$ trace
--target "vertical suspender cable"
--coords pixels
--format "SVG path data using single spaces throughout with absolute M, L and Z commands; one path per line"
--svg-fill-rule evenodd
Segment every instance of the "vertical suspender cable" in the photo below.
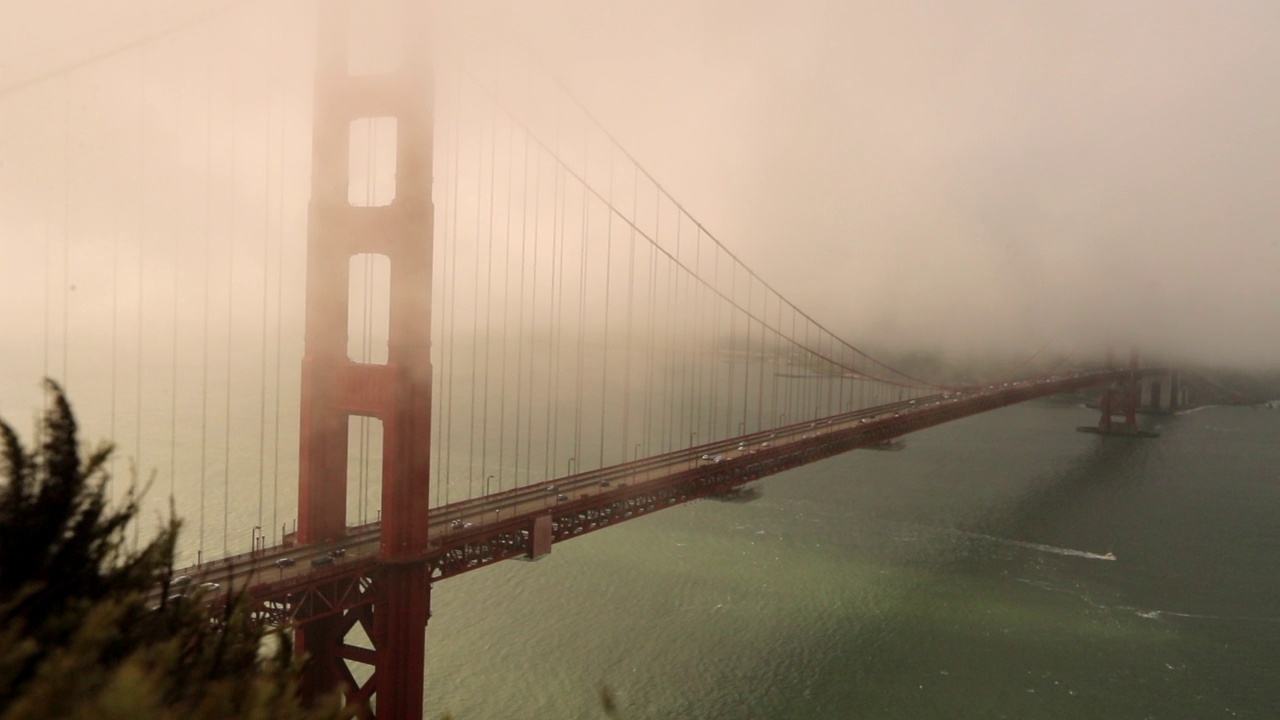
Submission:
M 534 154 L 535 169 L 534 174 L 533 235 L 532 239 L 533 247 L 530 300 L 529 367 L 529 402 L 527 408 L 527 425 L 528 439 L 526 443 L 526 467 L 527 481 L 532 481 L 533 417 L 535 394 L 534 388 L 536 356 L 537 319 L 536 314 L 538 295 L 539 253 L 541 188 L 541 153 L 535 149 Z M 528 160 L 529 137 L 526 133 L 526 164 Z M 522 231 L 522 246 L 525 237 Z
M 831 386 L 828 391 L 828 415 L 838 414 L 843 406 L 843 389 L 844 383 L 843 378 L 844 370 L 838 366 L 830 366 L 829 370 L 831 374 Z M 830 357 L 837 357 L 838 350 L 836 342 L 836 337 L 828 332 L 829 351 Z
M 816 416 L 816 406 L 819 389 L 817 359 L 817 354 L 813 349 L 811 338 L 811 324 L 806 316 L 804 324 L 804 342 L 802 346 L 804 350 L 807 380 L 805 384 L 804 405 L 800 418 L 810 420 Z M 813 417 L 810 416 L 810 409 L 813 409 Z
M 724 414 L 724 437 L 733 437 L 733 409 L 733 372 L 736 362 L 733 352 L 737 330 L 737 265 L 731 262 L 728 268 L 730 280 L 728 295 L 731 301 L 728 307 L 728 369 L 724 370 L 728 376 L 724 385 L 724 400 L 729 401 Z M 714 363 L 719 364 L 718 358 Z
M 733 437 L 735 429 L 732 422 L 736 414 L 735 410 L 736 366 L 736 339 L 737 293 L 736 264 L 731 260 L 729 268 L 731 274 L 730 293 L 731 302 L 728 309 L 729 315 L 727 340 L 728 344 L 727 350 L 728 354 L 726 373 L 727 377 L 726 390 L 726 437 Z
M 447 270 L 441 274 L 444 284 L 441 295 L 445 306 L 442 310 L 441 336 L 448 347 L 447 352 L 442 349 L 441 356 L 442 366 L 440 374 L 443 386 L 441 405 L 443 410 L 440 417 L 443 472 L 437 472 L 437 488 L 443 490 L 443 503 L 438 496 L 437 505 L 447 505 L 449 501 L 449 490 L 452 473 L 451 463 L 452 429 L 451 415 L 453 394 L 454 349 L 456 345 L 455 317 L 456 311 L 456 247 L 457 203 L 459 180 L 460 133 L 462 108 L 461 97 L 461 74 L 456 74 L 453 94 L 450 99 L 452 104 L 452 141 L 449 147 L 452 162 L 448 175 L 449 183 L 445 190 L 452 193 L 452 201 L 446 196 L 445 236 L 442 248 L 442 263 Z
M 789 377 L 786 394 L 787 418 L 790 423 L 796 423 L 801 419 L 796 408 L 795 396 L 799 394 L 796 390 L 796 380 L 799 376 L 799 370 L 795 367 L 797 355 L 796 347 L 798 335 L 796 328 L 796 314 L 795 309 L 791 307 L 791 330 L 789 340 L 791 344 L 788 353 L 790 358 L 788 372 Z
M 747 311 L 745 321 L 744 358 L 743 381 L 743 417 L 739 435 L 746 431 L 750 405 L 749 385 L 750 381 L 751 355 L 751 325 L 752 321 L 750 313 L 752 306 L 752 278 L 748 273 L 747 282 Z
M 145 466 L 142 451 L 142 444 L 144 329 L 143 315 L 144 301 L 144 254 L 146 231 L 146 205 L 145 198 L 146 164 L 146 115 L 148 86 L 145 71 L 149 64 L 143 62 L 144 73 L 140 88 L 142 113 L 140 112 L 139 131 L 138 203 L 137 304 L 135 316 L 137 325 L 137 364 L 135 370 L 135 422 L 134 475 L 132 482 L 131 494 L 136 490 L 137 474 L 142 472 Z M 139 540 L 140 523 L 133 523 L 135 550 Z M 147 52 L 144 48 L 141 52 L 145 61 Z
M 374 279 L 371 254 L 364 253 L 362 257 L 362 295 L 361 316 L 362 330 L 359 362 L 366 364 L 372 362 L 373 326 L 373 287 Z M 359 466 L 357 470 L 357 516 L 361 524 L 367 521 L 370 451 L 370 424 L 368 416 L 358 417 L 359 429 Z M 378 138 L 376 118 L 367 118 L 365 125 L 366 132 L 365 185 L 365 207 L 373 206 L 376 200 L 377 164 L 377 149 Z
M 232 365 L 234 341 L 235 254 L 234 249 L 236 230 L 236 214 L 238 199 L 238 186 L 235 180 L 237 161 L 238 142 L 236 123 L 234 118 L 228 123 L 230 136 L 230 147 L 227 157 L 230 168 L 229 206 L 227 216 L 227 330 L 225 358 L 226 362 L 224 397 L 223 510 L 223 554 L 229 554 L 230 454 L 231 436 L 231 405 Z M 234 102 L 229 102 L 227 106 L 235 112 Z
M 663 429 L 664 442 L 663 451 L 683 447 L 675 415 L 676 395 L 675 387 L 676 375 L 676 361 L 681 362 L 680 374 L 681 392 L 684 393 L 685 367 L 693 337 L 688 337 L 684 343 L 679 343 L 679 331 L 690 326 L 699 311 L 695 303 L 681 303 L 679 288 L 680 275 L 675 260 L 669 257 L 667 275 L 667 306 L 670 317 L 666 324 L 668 339 L 666 351 L 667 360 L 664 381 L 665 399 L 660 410 L 664 418 Z M 656 200 L 655 242 L 660 236 L 661 193 Z M 680 305 L 692 305 L 692 312 L 683 313 L 680 318 L 681 322 L 677 322 L 675 307 Z M 679 259 L 681 239 L 679 221 L 676 223 L 676 251 L 675 258 Z M 681 347 L 682 353 L 677 360 L 676 347 Z
M 268 241 L 270 234 L 271 169 L 270 164 L 271 124 L 274 101 L 273 74 L 277 65 L 275 61 L 274 44 L 267 41 L 268 50 L 266 61 L 272 71 L 265 75 L 264 103 L 266 107 L 264 142 L 263 179 L 262 194 L 263 204 L 262 227 L 262 263 L 260 307 L 261 323 L 259 376 L 260 386 L 259 409 L 259 434 L 257 527 L 261 528 L 264 516 L 266 417 L 268 318 L 267 306 L 268 274 Z
M 281 399 L 283 303 L 284 234 L 285 160 L 285 141 L 288 136 L 286 128 L 285 98 L 281 97 L 277 143 L 279 148 L 278 168 L 279 178 L 276 189 L 277 223 L 276 229 L 277 249 L 276 280 L 276 325 L 274 383 L 274 439 L 272 517 L 272 537 L 279 524 L 279 478 Z
M 498 442 L 499 452 L 497 473 L 498 489 L 501 490 L 505 456 L 505 431 L 507 420 L 505 413 L 507 391 L 508 322 L 510 305 L 511 229 L 512 230 L 515 128 L 508 123 L 506 213 L 504 237 L 503 272 L 503 282 L 501 286 L 503 299 L 502 324 L 499 378 L 499 433 Z M 517 364 L 517 394 L 519 373 Z M 518 465 L 518 453 L 513 464 Z M 518 480 L 517 473 L 513 481 Z M 523 273 L 523 257 L 521 270 Z
M 169 498 L 171 507 L 175 504 L 176 476 L 178 371 L 179 304 L 178 300 L 181 283 L 180 262 L 183 257 L 183 253 L 179 243 L 175 242 L 173 246 L 171 295 L 172 299 L 172 330 L 170 344 L 171 377 L 169 419 L 170 432 L 169 477 Z M 186 126 L 180 112 L 175 112 L 175 122 L 174 133 L 176 154 L 181 156 L 183 135 L 180 131 Z
M 664 452 L 683 447 L 683 443 L 675 414 L 675 364 L 677 360 L 676 347 L 682 347 L 683 353 L 680 360 L 685 361 L 691 348 L 693 338 L 686 338 L 686 342 L 679 343 L 679 325 L 673 317 L 667 323 L 669 328 L 666 352 L 667 358 L 664 386 L 666 393 L 663 415 L 665 419 L 663 431 L 664 441 Z M 667 282 L 668 312 L 674 316 L 680 303 L 679 288 L 680 273 L 675 258 L 668 258 Z M 661 196 L 659 193 L 656 204 L 655 239 L 660 235 Z M 696 316 L 698 309 L 694 304 L 693 313 L 686 313 L 686 327 Z M 677 259 L 679 257 L 680 235 L 680 227 L 677 221 L 676 234 Z M 682 392 L 684 376 L 682 365 L 681 372 Z
M 767 305 L 769 295 L 766 290 L 762 299 L 761 318 L 760 347 L 758 368 L 759 380 L 757 394 L 757 410 L 756 427 L 757 431 L 763 431 L 766 427 L 763 412 L 765 395 L 764 391 L 765 375 L 767 365 L 766 358 L 766 347 L 767 333 L 764 321 L 767 317 L 768 310 Z
M 634 383 L 631 375 L 632 359 L 632 330 L 634 321 L 636 248 L 634 223 L 637 218 L 638 191 L 633 173 L 633 188 L 631 217 L 632 225 L 628 233 L 628 270 L 627 303 L 623 376 L 622 447 L 622 458 L 625 463 L 631 445 L 629 432 L 631 396 Z M 632 456 L 632 460 L 639 459 Z
M 203 558 L 205 529 L 205 506 L 207 475 L 208 398 L 210 287 L 211 224 L 212 220 L 212 191 L 213 73 L 213 57 L 212 38 L 210 38 L 206 72 L 206 122 L 205 177 L 204 248 L 204 279 L 201 366 L 202 366 L 201 415 L 200 484 L 200 498 L 199 557 Z
M 573 454 L 577 466 L 570 474 L 581 472 L 584 456 L 581 445 L 585 375 L 584 361 L 586 325 L 587 274 L 589 259 L 589 226 L 590 216 L 589 189 L 586 183 L 586 173 L 589 160 L 589 128 L 584 126 L 584 140 L 582 198 L 582 218 L 580 232 L 580 244 L 577 343 L 575 402 L 575 414 Z
M 70 75 L 65 79 L 63 137 L 64 152 L 63 163 L 64 178 L 63 189 L 62 220 L 62 280 L 61 287 L 63 300 L 62 307 L 62 366 L 61 379 L 63 390 L 69 392 L 70 388 L 68 347 L 69 343 L 69 311 L 70 299 L 69 290 L 70 280 L 69 276 L 70 256 L 70 187 L 71 183 L 70 160 Z
M 708 435 L 704 442 L 709 442 L 716 439 L 715 430 L 718 408 L 718 365 L 716 354 L 717 336 L 720 330 L 719 324 L 721 303 L 713 296 L 709 299 L 712 304 L 711 313 L 711 331 L 708 335 L 708 352 L 706 360 L 710 365 L 710 379 L 711 397 L 708 427 Z M 713 264 L 714 290 L 719 291 L 720 287 L 719 264 L 719 247 L 713 244 Z M 701 229 L 698 236 L 701 237 Z
M 360 260 L 360 346 L 353 360 L 366 364 L 372 360 L 372 284 L 374 280 L 374 268 L 369 254 L 362 252 Z M 369 419 L 364 414 L 356 417 L 356 442 L 357 452 L 356 463 L 356 517 L 364 525 L 366 489 L 369 485 Z M 370 208 L 375 201 L 376 166 L 378 154 L 375 149 L 378 144 L 378 118 L 365 118 L 365 207 Z M 353 300 L 348 291 L 347 304 L 348 337 L 351 332 L 351 313 Z M 347 286 L 351 288 L 352 262 L 347 259 Z M 351 420 L 348 419 L 346 444 L 351 447 Z M 347 487 L 351 482 L 351 460 L 347 459 Z M 351 355 L 351 338 L 347 337 L 347 355 Z
M 453 166 L 450 176 L 450 188 L 453 194 L 445 247 L 448 270 L 444 276 L 449 282 L 446 302 L 448 306 L 448 330 L 441 333 L 448 342 L 448 354 L 442 353 L 449 369 L 442 371 L 447 395 L 443 420 L 446 433 L 442 443 L 444 448 L 444 466 L 443 485 L 445 506 L 449 503 L 452 474 L 451 457 L 453 425 L 451 421 L 451 414 L 454 389 L 453 375 L 457 334 L 456 329 L 457 228 L 458 220 L 457 206 L 460 182 L 460 170 L 461 139 L 460 135 L 462 104 L 461 74 L 456 76 L 453 99 L 455 117 L 453 126 L 454 140 L 452 144 Z
M 528 461 L 521 463 L 521 423 L 524 407 L 524 329 L 525 283 L 527 272 L 527 243 L 529 167 L 529 147 L 527 134 L 521 133 L 524 140 L 522 156 L 522 168 L 523 178 L 521 188 L 520 268 L 517 307 L 518 319 L 516 335 L 517 339 L 515 430 L 513 487 L 521 487 L 521 471 L 523 467 L 527 474 Z M 533 303 L 529 303 L 531 310 Z
M 817 387 L 818 395 L 815 399 L 815 418 L 829 414 L 830 396 L 832 386 L 832 365 L 818 358 L 817 363 L 820 370 Z M 816 352 L 823 355 L 827 352 L 826 341 L 828 336 L 819 328 L 816 332 L 815 344 Z
M 675 338 L 676 319 L 671 307 L 676 304 L 672 296 L 671 261 L 666 255 L 659 254 L 657 245 L 653 242 L 652 249 L 655 284 L 659 273 L 658 261 L 664 261 L 662 290 L 664 299 L 663 306 L 663 335 L 668 341 L 663 349 L 662 395 L 657 396 L 659 437 L 662 442 L 658 443 L 659 452 L 667 452 L 671 446 L 671 385 L 672 376 L 671 355 L 672 342 Z M 654 190 L 653 215 L 653 237 L 657 239 L 662 223 L 662 196 Z M 658 324 L 656 318 L 653 327 L 653 342 L 657 342 Z
M 112 444 L 117 445 L 116 425 L 117 421 L 118 360 L 119 306 L 119 252 L 121 241 L 121 227 L 123 223 L 118 203 L 114 215 L 115 224 L 112 244 L 111 261 L 111 276 L 112 298 L 111 304 L 110 417 L 109 439 Z M 114 500 L 114 487 L 116 471 L 116 460 L 115 453 L 111 454 L 107 490 L 108 498 Z M 145 103 L 140 103 L 139 122 L 140 128 L 142 115 L 145 110 Z M 142 141 L 140 137 L 139 142 L 139 153 L 142 153 Z M 142 192 L 139 186 L 138 193 Z
M 846 363 L 843 353 L 843 348 L 838 348 L 833 341 L 833 351 L 838 354 L 838 359 L 840 364 L 833 368 L 833 375 L 836 386 L 834 391 L 835 395 L 836 404 L 833 410 L 833 414 L 838 414 L 845 411 L 844 396 L 845 384 L 844 380 L 846 371 L 842 368 Z
M 524 180 L 520 185 L 520 289 L 516 303 L 518 318 L 516 325 L 516 416 L 515 475 L 512 479 L 512 487 L 521 487 L 520 476 L 521 469 L 525 469 L 527 485 L 527 471 L 529 471 L 529 459 L 522 462 L 520 454 L 521 446 L 520 427 L 525 408 L 525 275 L 530 271 L 526 269 L 529 258 L 529 190 L 529 133 L 528 129 L 520 134 L 524 139 L 524 149 L 522 153 L 521 169 L 524 174 Z M 532 93 L 531 88 L 526 88 L 526 100 L 532 103 Z M 532 85 L 532 72 L 524 78 Z M 530 314 L 534 308 L 534 302 L 529 302 Z M 524 443 L 527 452 L 531 443 Z M 530 384 L 532 379 L 530 372 Z
M 683 323 L 685 337 L 679 339 L 684 350 L 680 358 L 680 384 L 673 397 L 673 412 L 678 412 L 678 420 L 675 424 L 677 447 L 685 447 L 687 442 L 691 444 L 694 431 L 701 431 L 701 383 L 704 376 L 700 355 L 705 336 L 702 326 L 706 314 L 701 299 L 702 289 L 697 281 L 698 269 L 691 277 L 686 270 L 677 266 L 674 270 L 677 302 L 693 308 Z M 676 208 L 677 251 L 675 257 L 677 261 L 681 261 L 680 239 L 682 232 L 684 212 Z M 701 243 L 695 228 L 695 268 L 699 267 Z M 685 411 L 688 407 L 688 426 L 685 425 Z M 681 280 L 685 299 L 681 300 Z
M 51 245 L 53 205 L 52 199 L 56 184 L 48 173 L 49 169 L 45 168 L 49 194 L 45 199 L 44 208 L 43 247 L 43 311 L 42 334 L 42 377 L 46 379 L 51 378 L 49 366 L 50 361 L 51 323 Z M 42 393 L 42 407 L 47 410 L 48 406 L 48 393 Z M 43 432 L 38 427 L 36 433 Z
M 555 477 L 554 473 L 558 471 L 557 465 L 559 444 L 559 399 L 561 346 L 563 339 L 564 273 L 565 185 L 563 168 L 558 162 L 555 166 L 555 178 L 553 202 L 553 214 L 552 263 L 550 287 L 551 300 L 550 331 L 552 350 L 551 368 L 548 376 L 549 394 L 546 425 L 548 449 L 545 459 L 548 479 Z M 560 118 L 557 111 L 557 157 L 559 153 Z
M 468 463 L 468 481 L 467 499 L 474 497 L 475 464 L 476 452 L 475 443 L 477 414 L 476 410 L 477 376 L 479 370 L 477 366 L 479 311 L 479 296 L 480 274 L 479 242 L 481 218 L 483 205 L 481 201 L 483 177 L 482 167 L 483 163 L 483 140 L 477 137 L 475 236 L 473 244 L 474 254 L 473 292 L 471 336 L 471 386 L 469 406 L 469 419 L 470 425 Z
M 683 215 L 677 208 L 676 217 L 676 249 L 671 273 L 673 289 L 672 310 L 679 306 L 691 307 L 692 311 L 684 314 L 683 323 L 672 322 L 672 357 L 667 404 L 671 429 L 675 432 L 673 449 L 685 447 L 686 439 L 699 424 L 701 404 L 695 383 L 698 375 L 695 363 L 701 340 L 701 333 L 698 325 L 702 310 L 697 294 L 697 285 L 675 263 L 681 260 Z M 674 372 L 677 360 L 680 364 L 679 385 L 680 402 L 677 401 Z M 700 245 L 695 241 L 695 269 L 700 265 Z M 689 406 L 689 428 L 684 427 L 685 406 Z M 681 280 L 687 280 L 684 284 L 685 298 L 681 299 Z M 675 353 L 676 346 L 682 348 L 678 360 Z M 686 334 L 683 339 L 677 333 L 681 330 Z
M 808 324 L 807 328 L 813 328 L 813 337 L 808 339 L 807 346 L 811 355 L 810 360 L 814 381 L 810 383 L 812 387 L 812 399 L 811 403 L 813 411 L 812 420 L 821 417 L 827 380 L 826 366 L 822 359 L 823 350 L 822 345 L 823 335 L 820 329 Z
M 613 205 L 613 179 L 614 163 L 613 146 L 610 144 L 610 173 L 607 192 L 607 207 L 605 275 L 605 297 L 603 307 L 604 320 L 603 325 L 601 399 L 599 468 L 605 466 L 606 411 L 608 392 L 608 377 L 609 319 L 611 287 Z M 625 433 L 622 440 L 625 444 Z M 625 460 L 625 450 L 622 458 Z
M 477 478 L 481 483 L 479 493 L 483 495 L 486 491 L 488 456 L 488 431 L 489 427 L 488 408 L 490 393 L 490 369 L 491 351 L 492 307 L 494 303 L 493 280 L 493 240 L 495 221 L 496 191 L 497 107 L 491 111 L 490 140 L 490 157 L 488 237 L 486 243 L 485 319 L 484 344 L 484 377 L 482 389 L 483 395 L 481 418 L 482 437 L 481 442 L 481 472 Z M 477 245 L 479 238 L 479 224 L 477 224 Z M 477 297 L 480 290 L 477 282 Z
M 443 407 L 443 352 L 440 359 L 431 357 L 432 368 L 431 457 L 433 466 L 430 472 L 430 491 L 435 491 L 434 506 L 438 506 L 441 490 L 441 459 L 443 451 L 443 431 L 440 419 Z M 432 354 L 441 351 L 442 345 L 438 340 L 443 328 L 444 309 L 443 302 L 444 292 L 443 279 L 444 273 L 438 269 L 444 267 L 444 233 L 433 233 L 433 275 L 430 285 L 432 310 L 430 348 Z M 434 178 L 433 191 L 439 190 L 445 200 L 437 206 L 436 218 L 443 211 L 447 217 L 448 191 L 444 176 L 449 165 L 447 145 L 442 142 L 435 147 L 437 151 L 445 148 L 443 154 L 439 152 L 433 153 L 432 174 Z M 447 125 L 440 121 L 442 107 L 447 101 L 442 100 L 444 93 L 436 91 L 436 131 L 442 137 L 448 134 Z M 443 231 L 447 219 L 437 224 Z M 438 250 L 441 260 L 437 262 L 434 257 Z M 440 283 L 435 282 L 437 277 L 442 279 Z
M 552 157 L 551 240 L 548 291 L 548 332 L 549 350 L 546 411 L 544 422 L 544 479 L 552 479 L 556 470 L 554 463 L 557 451 L 559 399 L 558 395 L 560 342 L 562 335 L 562 325 L 559 313 L 562 303 L 563 283 L 557 279 L 557 273 L 563 269 L 562 216 L 562 167 L 555 161 L 558 157 Z M 559 153 L 560 118 L 557 108 L 556 135 L 556 152 Z
M 648 300 L 647 304 L 648 316 L 646 369 L 644 421 L 645 445 L 647 455 L 653 455 L 655 446 L 652 439 L 653 425 L 652 408 L 653 396 L 656 391 L 655 376 L 655 366 L 656 322 L 658 315 L 658 254 L 654 248 L 649 247 L 647 267 L 649 284 Z M 639 180 L 638 175 L 635 181 L 637 189 Z
M 567 181 L 566 175 L 561 168 L 558 174 L 557 196 L 558 212 L 558 279 L 553 279 L 552 284 L 556 289 L 555 342 L 555 356 L 554 389 L 552 395 L 554 404 L 553 419 L 549 430 L 552 434 L 552 453 L 549 459 L 554 469 L 559 460 L 560 426 L 560 393 L 565 334 L 565 324 L 564 320 L 567 267 L 566 263 L 568 198 Z M 570 424 L 567 420 L 566 426 Z
M 702 411 L 706 397 L 703 385 L 711 383 L 706 357 L 709 337 L 715 331 L 711 305 L 714 301 L 701 281 L 701 233 L 695 224 L 695 240 L 696 270 L 692 276 L 684 269 L 677 270 L 678 277 L 684 280 L 687 302 L 695 308 L 688 326 L 688 350 L 685 354 L 684 367 L 687 372 L 688 384 L 682 384 L 680 391 L 683 396 L 678 404 L 681 412 L 680 442 L 693 444 L 691 439 L 684 437 L 696 431 L 703 444 L 711 440 L 710 430 L 712 408 L 707 407 L 708 430 L 702 430 Z M 682 228 L 685 213 L 677 207 L 676 212 L 678 227 Z M 689 427 L 683 427 L 684 408 L 689 404 Z
M 697 431 L 701 443 L 713 441 L 715 384 L 714 363 L 708 359 L 712 345 L 711 339 L 716 331 L 715 322 L 717 318 L 715 293 L 718 289 L 718 273 L 713 273 L 710 285 L 702 285 L 701 261 L 702 231 L 695 223 L 695 251 L 698 258 L 694 276 L 683 275 L 687 281 L 689 301 L 695 308 L 688 360 L 691 394 L 686 393 L 684 402 L 692 401 L 696 411 L 697 422 L 688 429 Z M 702 425 L 702 408 L 709 399 L 706 430 Z M 677 208 L 677 216 L 682 224 L 685 213 Z M 682 428 L 681 443 L 685 442 Z M 691 418 L 695 416 L 695 411 L 691 409 Z
M 772 389 L 772 398 L 770 410 L 770 424 L 781 424 L 779 407 L 778 402 L 779 386 L 782 374 L 785 370 L 782 365 L 782 359 L 781 350 L 784 345 L 781 334 L 782 314 L 782 303 L 779 302 L 777 314 L 778 318 L 777 325 L 779 329 L 774 340 L 776 345 L 770 352 L 774 369 L 774 373 L 771 381 Z M 766 289 L 766 300 L 770 293 Z

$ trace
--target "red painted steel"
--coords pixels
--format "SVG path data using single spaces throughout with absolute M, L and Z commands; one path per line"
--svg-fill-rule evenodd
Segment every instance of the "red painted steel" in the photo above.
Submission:
M 350 0 L 324 0 L 318 7 L 311 196 L 308 240 L 305 349 L 303 362 L 298 541 L 303 546 L 334 542 L 346 536 L 348 422 L 354 414 L 378 418 L 383 422 L 381 537 L 378 567 L 367 576 L 359 594 L 338 602 L 345 606 L 314 617 L 298 628 L 298 648 L 310 656 L 302 686 L 307 698 L 345 685 L 348 701 L 381 718 L 421 718 L 426 624 L 430 606 L 429 576 L 426 564 L 429 484 L 431 373 L 429 358 L 433 209 L 431 200 L 433 81 L 429 42 L 421 34 L 430 27 L 426 0 L 401 0 L 400 28 L 405 32 L 400 66 L 386 75 L 352 75 L 349 71 L 349 14 L 362 6 Z M 349 270 L 351 257 L 364 253 L 384 254 L 390 260 L 390 308 L 387 364 L 361 364 L 347 359 Z M 396 121 L 395 198 L 385 207 L 357 207 L 348 203 L 350 129 L 352 121 L 390 117 Z M 374 649 L 348 645 L 343 638 L 358 624 L 366 627 Z M 372 676 L 360 687 L 347 663 L 360 662 L 374 666 Z M 327 598 L 325 591 L 313 590 L 307 598 Z M 291 596 L 285 602 L 296 609 L 300 599 Z
M 802 423 L 554 480 L 560 490 L 569 492 L 573 499 L 559 502 L 543 483 L 436 508 L 425 564 L 434 580 L 450 577 L 509 558 L 537 556 L 549 551 L 549 545 L 688 501 L 723 494 L 764 477 L 961 418 L 1056 393 L 1123 381 L 1135 374 L 1159 373 L 1164 371 L 1122 369 L 1081 374 L 953 395 L 949 398 L 934 396 L 844 414 L 812 423 Z M 342 612 L 375 602 L 378 595 L 353 590 L 371 583 L 387 565 L 360 551 L 377 543 L 380 531 L 377 523 L 354 529 L 346 545 L 352 551 L 338 562 L 275 581 L 249 585 L 249 596 L 260 604 L 260 612 L 267 620 L 304 627 Z M 276 572 L 274 562 L 289 549 L 270 549 L 226 563 L 240 568 L 242 576 Z M 753 448 L 716 464 L 697 464 L 700 454 L 738 445 L 745 441 Z M 451 519 L 502 517 L 468 527 L 454 526 Z M 492 513 L 495 506 L 511 507 L 535 505 L 521 512 Z M 228 588 L 245 586 L 250 580 L 226 582 Z M 198 568 L 181 571 L 196 576 Z M 309 551 L 323 555 L 325 547 Z M 413 612 L 429 613 L 428 606 Z
M 1141 394 L 1140 376 L 1136 352 L 1131 354 L 1127 372 L 1111 386 L 1104 389 L 1100 402 L 1101 413 L 1098 425 L 1099 431 L 1106 433 L 1117 431 L 1114 417 L 1120 415 L 1124 418 L 1118 431 L 1131 434 L 1137 433 L 1137 411 Z

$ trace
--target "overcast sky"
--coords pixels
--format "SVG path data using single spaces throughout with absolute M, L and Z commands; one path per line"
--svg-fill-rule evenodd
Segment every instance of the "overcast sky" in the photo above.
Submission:
M 992 349 L 1016 353 L 1049 342 L 1060 351 L 1101 342 L 1201 360 L 1273 366 L 1280 365 L 1280 44 L 1280 2 L 1132 0 L 1107 2 L 853 2 L 846 0 L 650 0 L 627 2 L 490 0 L 467 4 L 477 17 L 518 29 L 604 124 L 700 221 L 787 296 L 856 343 L 973 352 Z M 213 3 L 147 0 L 0 2 L 0 88 L 202 12 Z
M 1280 45 L 1280 3 L 1147 0 L 1116 2 L 850 2 L 838 0 L 606 3 L 566 0 L 546 8 L 527 5 L 521 21 L 601 117 L 702 221 L 801 304 L 852 335 L 960 349 L 1054 342 L 1061 347 L 1102 335 L 1172 354 L 1251 364 L 1280 365 Z

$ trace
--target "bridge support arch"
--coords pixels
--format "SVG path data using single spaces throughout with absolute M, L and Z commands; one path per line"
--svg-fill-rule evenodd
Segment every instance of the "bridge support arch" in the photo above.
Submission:
M 367 717 L 416 718 L 422 717 L 425 631 L 430 611 L 430 583 L 425 559 L 428 522 L 431 391 L 430 343 L 432 234 L 433 74 L 427 0 L 397 0 L 393 29 L 404 34 L 397 64 L 382 73 L 353 73 L 351 13 L 368 11 L 366 4 L 352 0 L 321 0 L 317 5 L 311 194 L 308 229 L 305 346 L 302 374 L 298 543 L 314 545 L 340 539 L 346 532 L 348 425 L 352 416 L 375 417 L 383 423 L 381 537 L 378 566 L 366 588 L 374 596 L 359 618 L 338 614 L 299 627 L 297 648 L 309 658 L 302 683 L 304 695 L 314 697 L 345 685 L 348 701 L 361 705 Z M 350 259 L 361 254 L 382 255 L 390 261 L 386 362 L 355 362 L 347 357 Z M 394 180 L 390 192 L 366 193 L 368 201 L 358 205 L 350 200 L 353 127 L 394 126 Z M 346 664 L 351 659 L 373 667 L 360 688 Z M 346 636 L 357 627 L 365 628 L 373 649 L 348 644 Z

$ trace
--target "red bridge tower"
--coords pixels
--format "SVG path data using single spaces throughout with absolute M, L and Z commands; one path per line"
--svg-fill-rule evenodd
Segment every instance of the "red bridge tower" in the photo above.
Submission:
M 378 567 L 362 582 L 366 603 L 299 627 L 297 648 L 310 656 L 303 679 L 303 694 L 310 698 L 345 686 L 349 702 L 366 705 L 376 692 L 376 716 L 382 718 L 421 718 L 426 624 L 430 613 L 430 581 L 423 557 L 427 546 L 431 395 L 430 336 L 433 223 L 432 186 L 433 80 L 426 0 L 400 0 L 395 29 L 405 34 L 397 67 L 380 74 L 352 74 L 349 13 L 363 4 L 346 0 L 321 0 L 318 5 L 314 103 L 311 201 L 309 211 L 305 338 L 302 390 L 298 543 L 321 544 L 342 538 L 346 531 L 348 422 L 353 415 L 376 418 L 383 423 L 381 541 Z M 386 363 L 356 363 L 347 356 L 349 281 L 352 258 L 365 253 L 386 257 L 391 270 Z M 359 206 L 349 202 L 349 152 L 353 128 L 372 122 L 395 133 L 394 191 L 388 204 Z M 348 660 L 372 666 L 372 675 L 361 687 L 347 666 Z M 346 642 L 357 624 L 371 638 L 373 650 Z

